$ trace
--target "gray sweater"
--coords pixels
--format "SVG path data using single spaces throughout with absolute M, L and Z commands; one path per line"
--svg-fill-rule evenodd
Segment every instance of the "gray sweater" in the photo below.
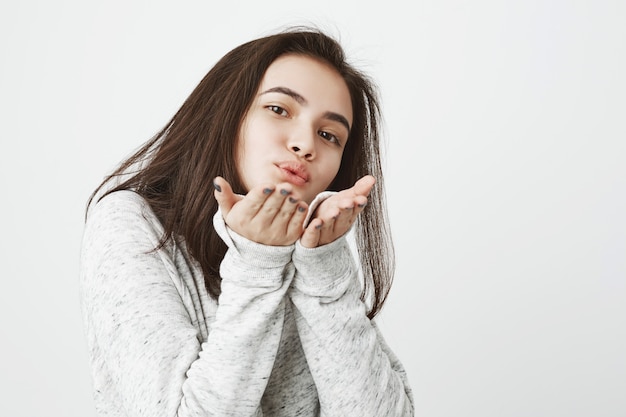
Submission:
M 353 256 L 345 237 L 319 248 L 304 248 L 297 243 L 287 247 L 270 247 L 252 242 L 228 229 L 219 213 L 213 218 L 216 229 L 229 248 L 220 266 L 222 293 L 217 303 L 206 291 L 201 267 L 189 254 L 183 241 L 170 241 L 161 249 L 155 251 L 164 230 L 145 200 L 133 191 L 118 191 L 107 196 L 90 209 L 83 237 L 80 274 L 82 307 L 91 364 L 95 404 L 98 415 L 131 417 L 242 416 L 377 416 L 413 416 L 413 399 L 404 369 L 387 345 L 374 323 L 367 318 L 365 306 L 359 297 L 361 289 Z

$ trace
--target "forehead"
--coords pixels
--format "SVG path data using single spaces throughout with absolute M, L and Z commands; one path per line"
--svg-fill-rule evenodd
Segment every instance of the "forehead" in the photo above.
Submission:
M 325 112 L 330 111 L 344 115 L 351 123 L 352 119 L 352 104 L 349 90 L 344 79 L 331 65 L 320 60 L 305 55 L 287 54 L 276 59 L 268 68 L 260 84 L 259 93 L 275 87 L 287 87 L 303 96 L 311 106 Z

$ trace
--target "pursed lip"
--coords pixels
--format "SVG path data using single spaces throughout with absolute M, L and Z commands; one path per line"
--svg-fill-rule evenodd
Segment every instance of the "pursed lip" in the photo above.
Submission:
M 301 185 L 309 181 L 309 173 L 304 165 L 295 161 L 284 161 L 276 164 L 277 167 L 284 171 L 288 177 L 296 177 L 300 179 L 295 181 L 301 184 L 296 185 Z

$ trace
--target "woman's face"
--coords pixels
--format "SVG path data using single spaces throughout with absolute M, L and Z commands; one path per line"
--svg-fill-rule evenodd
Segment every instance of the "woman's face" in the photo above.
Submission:
M 236 158 L 238 172 L 247 190 L 261 184 L 288 182 L 304 201 L 310 203 L 316 195 L 328 187 L 338 172 L 343 152 L 348 138 L 353 116 L 350 93 L 344 80 L 332 67 L 316 59 L 301 55 L 290 54 L 279 57 L 268 68 L 261 82 L 256 96 L 244 120 L 239 134 Z

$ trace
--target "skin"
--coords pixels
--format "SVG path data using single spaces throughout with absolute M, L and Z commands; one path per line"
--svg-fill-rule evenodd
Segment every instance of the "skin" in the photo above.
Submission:
M 257 243 L 275 246 L 289 246 L 299 239 L 303 246 L 312 248 L 332 242 L 347 232 L 367 203 L 367 198 L 375 182 L 373 176 L 366 176 L 358 180 L 353 186 L 330 197 L 319 205 L 307 227 L 303 228 L 309 204 L 317 194 L 327 189 L 339 170 L 341 159 L 352 121 L 352 108 L 349 90 L 341 77 L 331 66 L 309 57 L 291 54 L 280 57 L 270 65 L 263 78 L 256 97 L 244 119 L 238 139 L 237 167 L 248 193 L 244 196 L 234 194 L 228 182 L 220 176 L 214 179 L 215 195 L 226 223 L 233 231 Z

